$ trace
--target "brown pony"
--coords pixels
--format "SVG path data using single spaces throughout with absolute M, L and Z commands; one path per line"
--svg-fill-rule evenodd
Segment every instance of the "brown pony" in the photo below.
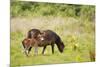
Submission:
M 60 37 L 54 32 L 50 30 L 44 30 L 43 33 L 42 31 L 40 36 L 39 34 L 39 38 L 41 38 L 42 42 L 40 43 L 45 45 L 44 46 L 42 53 L 43 55 L 47 45 L 51 45 L 52 49 L 52 53 L 54 53 L 54 44 L 56 44 L 58 48 L 58 50 L 62 53 L 65 46 L 64 45 Z
M 37 40 L 33 38 L 25 38 L 22 42 L 23 46 L 25 50 L 24 53 L 25 51 L 26 56 L 28 56 L 29 52 L 30 52 L 32 47 L 34 46 L 35 48 L 35 53 L 37 53 L 37 49 L 38 45 L 37 44 Z

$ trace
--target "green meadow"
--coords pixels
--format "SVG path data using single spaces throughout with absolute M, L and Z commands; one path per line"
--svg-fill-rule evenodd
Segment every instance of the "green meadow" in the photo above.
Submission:
M 26 2 L 22 2 L 18 1 L 20 2 L 11 2 L 11 27 L 10 38 L 11 42 L 10 49 L 10 61 L 11 67 L 22 66 L 32 65 L 49 64 L 54 64 L 71 63 L 89 62 L 93 62 L 96 60 L 90 57 L 93 56 L 94 56 L 95 53 L 95 7 L 92 5 L 75 5 L 69 4 L 71 5 L 63 4 L 58 4 L 42 3 Z M 63 53 L 60 53 L 55 43 L 54 55 L 53 53 L 52 55 L 51 46 L 47 46 L 46 50 L 44 55 L 41 54 L 43 47 L 39 47 L 38 54 L 37 56 L 34 56 L 34 48 L 33 46 L 31 53 L 30 51 L 29 57 L 25 56 L 25 55 L 23 52 L 22 40 L 27 36 L 27 32 L 32 28 L 36 28 L 41 30 L 45 30 L 49 29 L 52 30 L 58 34 L 61 38 L 65 46 L 64 51 Z M 94 53 L 94 54 L 89 53 L 91 52 Z

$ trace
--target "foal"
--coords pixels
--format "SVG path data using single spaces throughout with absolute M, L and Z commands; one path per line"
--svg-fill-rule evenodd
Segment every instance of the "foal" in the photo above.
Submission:
M 36 53 L 37 55 L 38 51 L 38 46 L 39 46 L 36 39 L 32 38 L 25 38 L 22 42 L 22 44 L 25 50 L 24 53 L 25 51 L 26 56 L 28 56 L 29 52 L 30 52 L 32 47 L 35 47 L 34 50 L 35 48 L 34 53 Z

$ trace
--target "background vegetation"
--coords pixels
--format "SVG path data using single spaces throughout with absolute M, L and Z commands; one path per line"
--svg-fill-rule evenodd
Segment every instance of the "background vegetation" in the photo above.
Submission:
M 63 63 L 71 63 L 82 62 L 86 62 L 95 61 L 95 59 L 91 58 L 91 56 L 94 57 L 95 53 L 95 6 L 91 5 L 82 5 L 66 4 L 48 3 L 29 2 L 18 1 L 11 1 L 11 67 L 14 67 L 22 65 L 28 65 L 45 64 Z M 39 48 L 39 54 L 38 56 L 34 56 L 34 47 L 32 50 L 29 57 L 26 57 L 24 53 L 21 51 L 23 51 L 23 47 L 21 43 L 21 42 L 27 35 L 28 30 L 33 29 L 31 28 L 36 28 L 42 30 L 44 30 L 49 29 L 55 31 L 61 38 L 65 45 L 64 53 L 60 54 L 55 44 L 55 52 L 56 53 L 52 54 L 50 46 L 48 46 L 44 56 L 41 54 L 42 50 L 42 48 Z
M 64 4 L 50 3 L 43 3 L 29 2 L 24 2 L 16 1 L 18 2 L 12 1 L 11 4 L 11 16 L 14 17 L 28 17 L 33 16 L 31 17 L 36 16 L 54 16 L 69 17 L 73 17 L 77 18 L 78 16 L 78 18 L 82 17 L 82 19 L 85 18 L 83 19 L 93 20 L 95 15 L 95 6 L 91 5 L 79 5 L 67 4 L 69 5 Z

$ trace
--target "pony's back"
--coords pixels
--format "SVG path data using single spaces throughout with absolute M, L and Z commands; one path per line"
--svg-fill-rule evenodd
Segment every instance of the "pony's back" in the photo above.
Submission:
M 28 31 L 27 39 L 28 38 L 32 38 L 32 37 L 36 38 L 38 35 L 39 33 L 40 35 L 40 30 L 36 29 L 32 29 Z
M 45 30 L 44 33 L 45 37 L 51 40 L 51 39 L 55 41 L 55 42 L 60 41 L 61 41 L 60 37 L 54 32 L 51 30 Z

